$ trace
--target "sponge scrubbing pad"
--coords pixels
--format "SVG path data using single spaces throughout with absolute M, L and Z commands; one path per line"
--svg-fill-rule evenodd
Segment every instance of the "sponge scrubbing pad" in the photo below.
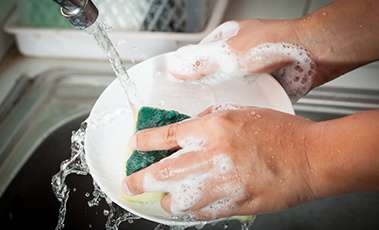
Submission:
M 177 112 L 172 110 L 165 110 L 149 107 L 143 107 L 139 110 L 137 119 L 136 130 L 138 131 L 149 128 L 164 126 L 190 118 L 189 116 Z M 171 150 L 153 151 L 144 151 L 134 150 L 131 155 L 127 161 L 126 168 L 126 172 L 127 176 L 144 168 L 170 155 L 175 152 Z

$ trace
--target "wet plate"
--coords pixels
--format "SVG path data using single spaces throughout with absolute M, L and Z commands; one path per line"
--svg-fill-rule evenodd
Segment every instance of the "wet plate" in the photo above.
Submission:
M 204 223 L 196 221 L 186 221 L 174 218 L 163 211 L 157 199 L 143 202 L 132 200 L 123 192 L 122 181 L 126 174 L 125 166 L 130 150 L 128 146 L 128 140 L 134 132 L 134 125 L 135 121 L 128 105 L 126 96 L 118 80 L 114 80 L 104 91 L 95 104 L 88 119 L 88 125 L 85 140 L 86 161 L 92 177 L 106 195 L 114 202 L 128 211 L 149 220 L 168 225 L 195 225 Z M 137 96 L 140 102 L 138 106 L 150 106 L 176 110 L 182 113 L 194 116 L 212 104 L 225 104 L 250 105 L 270 108 L 294 114 L 292 105 L 284 90 L 270 75 L 265 74 L 231 79 L 220 82 L 211 86 L 204 84 L 176 81 L 166 73 L 166 54 L 155 57 L 134 66 L 128 70 L 128 74 L 136 84 Z

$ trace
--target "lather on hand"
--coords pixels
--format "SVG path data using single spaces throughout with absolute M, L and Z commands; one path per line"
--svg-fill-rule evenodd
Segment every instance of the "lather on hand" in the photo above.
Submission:
M 148 129 L 138 132 L 131 141 L 131 147 L 145 151 L 164 149 L 182 148 L 181 152 L 129 176 L 126 183 L 131 194 L 139 194 L 145 192 L 169 192 L 162 201 L 162 208 L 175 215 L 188 213 L 199 219 L 210 219 L 235 215 L 248 215 L 281 209 L 314 198 L 307 159 L 305 143 L 309 137 L 309 130 L 314 122 L 276 111 L 249 107 L 245 107 L 234 110 L 219 111 L 212 106 L 196 118 L 155 129 Z

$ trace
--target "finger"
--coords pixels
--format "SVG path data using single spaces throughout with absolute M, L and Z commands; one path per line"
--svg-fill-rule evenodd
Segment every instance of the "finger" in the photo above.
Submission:
M 203 39 L 200 41 L 200 45 L 201 44 L 209 43 L 221 40 L 227 40 L 237 35 L 240 29 L 239 23 L 235 21 L 229 21 L 222 24 L 215 29 Z
M 240 28 L 239 23 L 235 21 L 229 21 L 222 24 L 215 29 L 203 39 L 200 41 L 198 45 L 190 45 L 182 47 L 175 52 L 167 56 L 167 66 L 170 73 L 174 75 L 174 77 L 180 80 L 198 80 L 206 76 L 216 72 L 220 66 L 219 55 L 225 56 L 225 50 L 221 47 L 226 45 L 225 41 L 237 35 Z
M 249 106 L 251 107 L 237 105 L 231 104 L 221 104 L 219 105 L 213 105 L 206 108 L 205 110 L 198 114 L 198 117 L 203 117 L 216 112 L 220 112 L 234 110 L 251 109 L 255 107 Z
M 179 171 L 179 173 L 175 174 L 175 177 L 171 177 L 171 181 L 177 183 L 172 187 L 176 187 L 170 191 L 171 197 L 171 205 L 164 208 L 175 214 L 186 213 L 201 209 L 231 194 L 238 195 L 239 191 L 239 186 L 235 184 L 236 178 L 230 173 L 219 174 L 215 177 L 203 177 L 204 173 L 206 173 L 214 167 L 220 167 L 214 163 L 216 162 L 208 163 L 211 161 L 202 161 L 205 163 L 196 165 L 196 163 L 190 166 L 183 166 L 187 168 L 187 173 L 183 172 L 183 168 L 180 164 L 180 162 L 175 162 L 175 165 Z M 196 177 L 187 177 L 191 175 Z
M 225 187 L 226 184 L 220 185 L 220 182 L 214 181 L 209 181 L 209 183 L 207 183 L 207 186 L 205 186 L 202 192 L 202 194 L 200 198 L 193 206 L 188 209 L 183 211 L 189 212 L 188 211 L 192 212 L 203 209 L 203 208 L 208 206 L 208 205 L 213 203 L 221 199 L 227 195 L 225 192 L 226 188 Z
M 203 117 L 210 114 L 214 112 L 214 110 L 215 106 L 213 105 L 208 107 L 207 108 L 196 116 L 201 117 Z
M 172 202 L 171 196 L 172 195 L 168 194 L 162 197 L 160 202 L 162 209 L 166 211 L 167 213 L 171 214 L 171 200 Z
M 127 194 L 132 196 L 135 195 L 141 194 L 145 192 L 168 192 L 168 183 L 167 183 L 163 181 L 159 181 L 155 179 L 153 174 L 150 173 L 148 167 L 129 176 L 125 178 L 123 182 L 124 190 Z
M 237 214 L 237 210 L 233 207 L 225 206 L 219 203 L 221 203 L 225 201 L 222 199 L 217 201 L 216 201 L 208 206 L 205 207 L 199 210 L 191 212 L 191 214 L 195 219 L 200 220 L 212 220 L 227 217 L 229 217 Z
M 194 174 L 203 173 L 209 171 L 212 166 L 212 162 L 204 160 L 203 153 L 199 152 L 186 152 L 188 153 L 183 153 L 179 156 L 169 157 L 164 159 L 128 176 L 124 181 L 125 190 L 129 195 L 134 195 L 146 192 L 169 192 L 172 187 L 172 182 L 179 183 L 181 179 L 182 179 L 189 175 Z
M 218 67 L 219 67 L 217 59 L 214 55 L 209 55 L 215 52 L 210 50 L 214 47 L 210 47 L 206 45 L 189 45 L 183 47 L 179 49 L 173 53 L 167 56 L 166 62 L 168 71 L 176 78 L 180 80 L 196 80 L 200 79 L 217 71 Z
M 190 191 L 179 191 L 182 193 L 174 193 L 174 195 L 170 194 L 165 196 L 161 199 L 161 205 L 163 209 L 167 212 L 171 214 L 178 214 L 189 213 L 195 210 L 198 210 L 206 206 L 210 203 L 212 203 L 221 198 L 223 198 L 218 194 L 220 193 L 212 194 L 212 189 L 208 185 L 204 185 L 206 186 L 201 187 L 199 191 L 196 192 Z M 195 199 L 196 200 L 199 198 L 194 198 L 197 192 L 201 193 L 200 201 L 199 199 L 194 205 L 193 203 Z M 188 202 L 182 202 L 186 200 Z
M 178 141 L 182 140 L 188 137 L 199 136 L 198 127 L 202 120 L 196 119 L 190 119 L 182 122 L 176 123 L 161 127 L 142 130 L 133 135 L 130 140 L 129 144 L 130 148 L 139 150 L 143 151 L 164 150 L 178 148 L 179 146 Z
M 204 152 L 198 151 L 200 152 L 193 152 L 181 153 L 177 156 L 174 154 L 168 157 L 153 165 L 150 170 L 155 176 L 156 179 L 162 181 L 175 181 L 179 182 L 183 179 L 190 175 L 208 172 L 213 166 L 212 161 L 207 160 Z

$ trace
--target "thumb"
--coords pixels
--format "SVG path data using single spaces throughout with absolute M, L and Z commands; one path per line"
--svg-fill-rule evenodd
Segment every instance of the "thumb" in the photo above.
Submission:
M 240 26 L 238 22 L 234 21 L 229 21 L 220 25 L 210 33 L 204 38 L 200 41 L 200 45 L 201 44 L 209 43 L 219 41 L 221 40 L 226 41 L 233 37 L 237 35 L 240 29 Z
M 197 45 L 192 45 L 184 46 L 168 56 L 167 61 L 167 66 L 170 73 L 174 75 L 174 77 L 180 80 L 197 80 L 217 72 L 218 71 L 228 74 L 235 71 L 238 66 L 237 63 L 237 59 L 228 46 L 227 41 L 238 34 L 240 27 L 238 22 L 234 21 L 229 21 L 222 24 L 215 29 L 208 35 Z
M 217 69 L 219 66 L 218 62 L 215 56 L 211 55 L 213 47 L 209 47 L 212 45 L 189 45 L 183 47 L 172 53 L 168 55 L 166 60 L 167 66 L 168 71 L 176 78 L 180 80 L 196 80 L 200 79 L 217 71 Z
M 239 65 L 239 61 L 237 57 L 230 49 L 225 41 L 219 41 L 215 42 L 202 44 L 185 46 L 168 55 L 166 61 L 168 71 L 176 78 L 180 80 L 194 80 L 203 79 L 203 81 L 212 80 L 204 77 L 213 75 L 220 79 L 225 79 L 240 73 L 241 70 Z

